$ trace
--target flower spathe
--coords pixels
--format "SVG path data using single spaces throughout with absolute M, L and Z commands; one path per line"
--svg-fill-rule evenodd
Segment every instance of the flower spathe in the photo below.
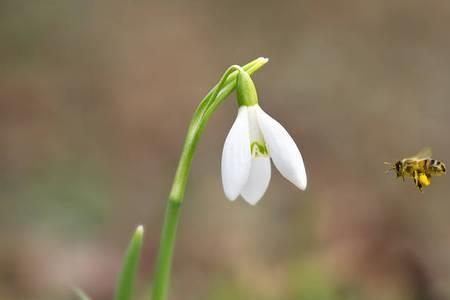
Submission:
M 305 190 L 307 183 L 307 178 L 302 156 L 293 139 L 280 123 L 275 120 L 262 110 L 258 104 L 248 106 L 242 104 L 239 108 L 238 115 L 225 141 L 222 157 L 222 180 L 225 194 L 232 202 L 240 195 L 249 203 L 254 205 L 262 198 L 268 186 L 271 176 L 271 170 L 270 157 L 281 174 L 300 189 Z

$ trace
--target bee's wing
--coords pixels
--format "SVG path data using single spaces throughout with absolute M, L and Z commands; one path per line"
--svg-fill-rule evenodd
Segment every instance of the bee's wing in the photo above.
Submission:
M 412 156 L 407 159 L 411 159 L 420 160 L 427 159 L 431 158 L 432 154 L 432 152 L 431 148 L 428 147 L 423 149 L 413 156 Z

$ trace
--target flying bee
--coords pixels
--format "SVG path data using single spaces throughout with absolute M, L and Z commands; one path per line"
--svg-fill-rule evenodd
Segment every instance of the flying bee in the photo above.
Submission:
M 432 176 L 441 176 L 446 174 L 446 168 L 444 163 L 440 161 L 431 158 L 431 148 L 426 148 L 421 151 L 415 155 L 392 163 L 384 162 L 391 168 L 386 172 L 392 171 L 396 174 L 397 178 L 402 177 L 404 181 L 406 177 L 411 177 L 414 181 L 415 184 L 422 193 L 424 187 L 430 186 Z

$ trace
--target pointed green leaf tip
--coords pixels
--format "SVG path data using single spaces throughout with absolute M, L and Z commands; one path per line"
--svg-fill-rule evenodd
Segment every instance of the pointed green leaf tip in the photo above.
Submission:
M 240 69 L 237 78 L 237 84 L 236 88 L 238 105 L 241 106 L 252 106 L 258 103 L 258 99 L 256 89 L 254 84 L 249 74 L 242 69 Z
M 92 300 L 85 294 L 87 293 L 83 293 L 85 292 L 80 289 L 76 288 L 74 290 L 77 295 L 78 296 L 80 300 Z
M 139 263 L 142 245 L 143 237 L 144 230 L 142 225 L 137 227 L 137 228 L 129 244 L 128 249 L 125 256 L 122 269 L 118 280 L 118 284 L 116 288 L 115 300 L 130 300 L 132 299 L 134 283 Z

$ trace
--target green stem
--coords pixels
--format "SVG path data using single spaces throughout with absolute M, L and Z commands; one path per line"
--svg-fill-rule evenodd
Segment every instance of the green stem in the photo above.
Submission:
M 224 74 L 220 81 L 207 95 L 202 101 L 195 112 L 189 127 L 171 190 L 169 196 L 161 237 L 159 253 L 156 264 L 152 292 L 152 300 L 163 300 L 167 299 L 173 252 L 176 235 L 176 230 L 180 214 L 181 206 L 193 158 L 199 139 L 210 116 L 233 90 L 236 85 L 236 79 L 238 66 L 231 66 Z M 265 58 L 259 58 L 242 67 L 247 73 L 252 74 L 269 61 Z
M 172 259 L 176 234 L 176 230 L 181 210 L 180 211 L 181 203 L 179 202 L 169 201 L 166 208 L 165 217 L 160 244 L 159 255 L 157 261 L 156 270 L 152 292 L 152 300 L 158 300 L 167 299 Z

